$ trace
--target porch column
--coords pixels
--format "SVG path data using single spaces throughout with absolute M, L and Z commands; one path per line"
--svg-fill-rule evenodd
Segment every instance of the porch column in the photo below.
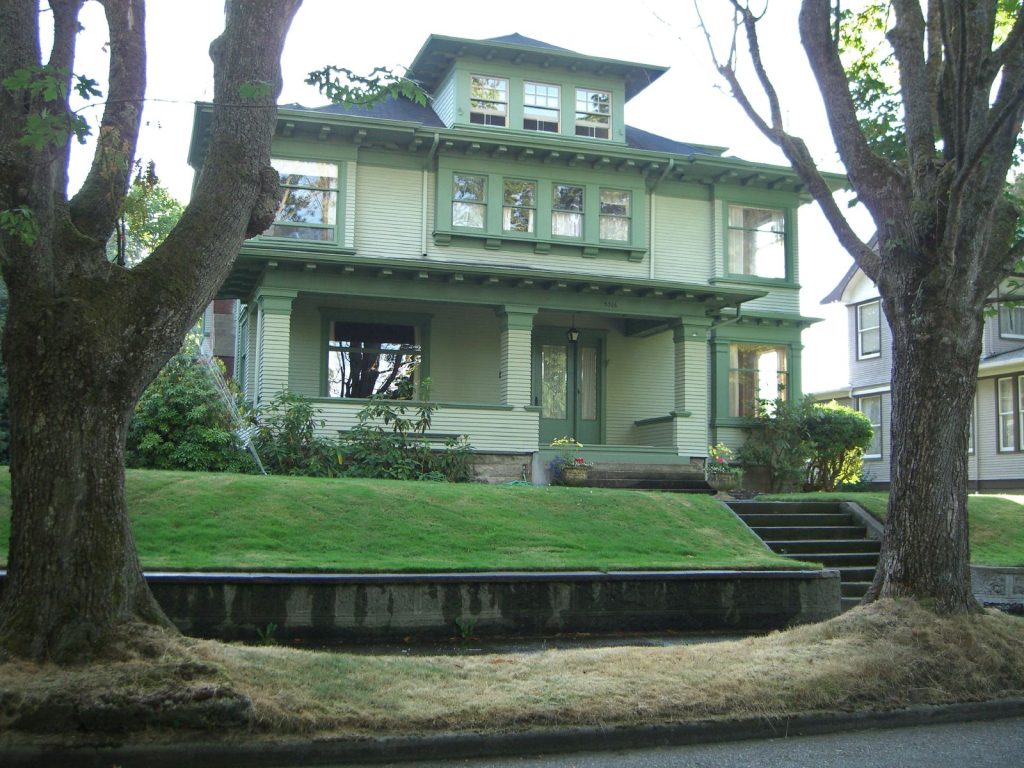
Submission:
M 258 405 L 270 400 L 281 390 L 287 389 L 289 382 L 290 330 L 290 317 L 292 303 L 298 291 L 283 289 L 259 288 L 256 295 L 257 314 L 256 383 L 255 401 Z
M 499 374 L 501 404 L 519 407 L 525 407 L 531 405 L 532 375 L 532 334 L 534 317 L 537 312 L 537 307 L 514 305 L 506 305 L 499 308 L 496 313 L 500 321 L 500 347 Z
M 688 321 L 673 328 L 675 380 L 674 398 L 675 428 L 676 451 L 682 456 L 703 457 L 707 455 L 708 440 L 709 402 L 707 323 Z

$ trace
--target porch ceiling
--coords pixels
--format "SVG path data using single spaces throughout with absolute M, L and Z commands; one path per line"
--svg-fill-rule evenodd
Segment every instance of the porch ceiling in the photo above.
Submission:
M 241 256 L 217 297 L 249 300 L 259 284 L 270 281 L 276 286 L 333 292 L 329 284 L 339 280 L 348 281 L 354 295 L 408 297 L 483 305 L 510 303 L 531 304 L 546 308 L 566 307 L 601 310 L 608 313 L 639 317 L 671 317 L 686 314 L 712 317 L 724 310 L 767 295 L 763 290 L 550 271 L 390 259 L 371 259 L 355 257 L 333 257 L 327 262 L 294 255 L 280 254 L 275 258 Z

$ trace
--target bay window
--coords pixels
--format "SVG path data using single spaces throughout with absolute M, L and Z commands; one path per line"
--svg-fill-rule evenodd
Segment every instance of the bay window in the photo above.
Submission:
M 784 210 L 734 205 L 728 205 L 728 244 L 727 271 L 731 274 L 786 279 L 785 224 L 785 214 Z
M 584 187 L 565 184 L 554 184 L 552 188 L 552 207 L 551 224 L 553 236 L 576 238 L 581 238 L 583 234 Z
M 729 415 L 735 417 L 752 417 L 757 415 L 761 401 L 771 402 L 777 399 L 786 399 L 787 375 L 787 352 L 786 347 L 760 344 L 732 344 L 729 349 L 730 355 L 729 384 Z
M 506 179 L 503 185 L 503 231 L 509 232 L 530 233 L 535 232 L 536 194 L 536 182 Z
M 600 189 L 600 202 L 599 239 L 604 240 L 627 242 L 630 240 L 630 195 L 629 191 Z
M 452 204 L 452 226 L 457 227 L 484 229 L 486 222 L 486 199 L 487 177 L 480 175 L 454 174 L 453 179 Z

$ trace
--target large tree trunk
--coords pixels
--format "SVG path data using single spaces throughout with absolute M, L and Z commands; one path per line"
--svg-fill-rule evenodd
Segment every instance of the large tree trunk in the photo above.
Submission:
M 981 307 L 963 307 L 964 299 L 943 306 L 936 295 L 924 288 L 909 291 L 904 280 L 903 289 L 884 303 L 892 332 L 891 486 L 881 557 L 868 600 L 884 597 L 912 597 L 929 602 L 940 611 L 954 613 L 977 610 L 970 583 L 967 508 L 967 448 L 971 404 L 975 393 L 983 323 Z

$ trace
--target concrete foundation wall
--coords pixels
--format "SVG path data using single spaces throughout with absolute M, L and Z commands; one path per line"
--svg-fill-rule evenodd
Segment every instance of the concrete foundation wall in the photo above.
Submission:
M 257 631 L 275 623 L 277 637 L 375 642 L 412 637 L 425 640 L 458 637 L 461 626 L 471 626 L 476 637 L 542 636 L 560 633 L 610 633 L 640 631 L 761 631 L 823 620 L 839 614 L 840 584 L 837 571 L 788 572 L 518 573 L 403 575 L 346 575 L 153 574 L 148 577 L 155 596 L 173 621 L 187 634 L 228 639 L 256 639 Z

